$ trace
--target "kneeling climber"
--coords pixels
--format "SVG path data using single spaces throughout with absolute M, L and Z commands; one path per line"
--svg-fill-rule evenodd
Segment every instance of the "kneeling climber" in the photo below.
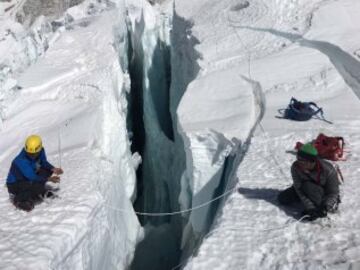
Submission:
M 26 139 L 25 146 L 12 162 L 11 165 L 6 182 L 9 194 L 13 201 L 14 205 L 18 208 L 26 211 L 30 211 L 34 208 L 34 204 L 41 201 L 45 197 L 50 197 L 54 195 L 45 184 L 48 181 L 55 183 L 59 183 L 60 179 L 59 175 L 63 173 L 62 168 L 56 168 L 51 164 L 47 160 L 40 136 L 36 135 L 31 135 Z
M 297 154 L 297 160 L 291 165 L 291 173 L 293 181 L 293 185 L 279 194 L 278 197 L 279 202 L 284 205 L 289 205 L 296 202 L 301 202 L 305 209 L 303 214 L 307 216 L 307 220 L 314 220 L 320 217 L 326 217 L 328 213 L 332 213 L 336 211 L 340 202 L 339 189 L 339 181 L 336 169 L 332 164 L 319 158 L 317 150 L 312 144 L 304 144 L 299 150 Z

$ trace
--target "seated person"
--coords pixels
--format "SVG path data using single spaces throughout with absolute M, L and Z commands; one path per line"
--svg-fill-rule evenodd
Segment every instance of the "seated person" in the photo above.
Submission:
M 318 153 L 315 147 L 311 144 L 304 144 L 299 150 L 297 154 L 297 160 L 291 165 L 291 172 L 293 181 L 293 185 L 279 194 L 278 197 L 279 202 L 284 205 L 289 205 L 295 202 L 301 202 L 305 209 L 304 214 L 308 216 L 307 220 L 314 220 L 317 218 L 326 216 L 329 211 L 331 213 L 336 211 L 340 202 L 339 189 L 339 181 L 336 169 L 334 168 L 332 164 L 324 160 L 318 158 Z
M 25 146 L 12 162 L 6 182 L 9 194 L 13 197 L 13 202 L 16 207 L 26 211 L 31 211 L 34 207 L 34 203 L 43 200 L 41 199 L 45 196 L 49 197 L 53 195 L 45 185 L 47 181 L 50 181 L 56 183 L 60 181 L 59 175 L 63 173 L 62 168 L 56 168 L 47 161 L 45 151 L 43 147 L 41 138 L 37 135 L 31 135 L 26 139 Z

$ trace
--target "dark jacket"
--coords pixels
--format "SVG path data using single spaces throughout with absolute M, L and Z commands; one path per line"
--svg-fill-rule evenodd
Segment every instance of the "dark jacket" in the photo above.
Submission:
M 20 181 L 31 181 L 29 182 L 47 181 L 46 176 L 37 174 L 40 168 L 50 170 L 55 167 L 50 164 L 47 160 L 44 148 L 42 149 L 39 155 L 36 159 L 31 159 L 26 153 L 24 149 L 23 149 L 12 162 L 9 173 L 7 179 L 7 184 L 11 184 Z
M 310 181 L 322 187 L 323 189 L 323 205 L 331 209 L 337 202 L 339 194 L 339 181 L 336 169 L 334 168 L 332 164 L 324 160 L 319 159 L 314 170 L 307 172 L 302 171 L 298 166 L 296 162 L 292 163 L 291 172 L 293 180 L 293 185 L 298 195 L 306 210 L 315 209 L 316 205 L 308 198 L 302 189 L 302 185 L 307 181 Z

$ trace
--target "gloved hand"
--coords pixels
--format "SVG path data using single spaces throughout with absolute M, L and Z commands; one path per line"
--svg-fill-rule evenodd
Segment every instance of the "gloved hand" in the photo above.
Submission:
M 317 208 L 306 210 L 303 212 L 303 216 L 305 215 L 309 216 L 303 219 L 305 220 L 310 221 L 316 220 L 318 218 L 322 218 L 327 216 L 327 212 L 326 211 L 323 207 L 318 207 L 320 208 Z
M 54 174 L 59 175 L 63 173 L 63 170 L 60 168 L 53 168 L 52 171 Z
M 60 177 L 56 175 L 52 175 L 54 176 L 50 176 L 48 179 L 48 181 L 50 181 L 54 183 L 56 183 L 60 182 Z
M 317 209 L 316 209 L 318 216 L 318 217 L 322 218 L 327 216 L 327 212 L 328 212 L 326 207 L 322 206 L 320 207 Z
M 339 205 L 338 200 L 336 203 L 332 204 L 324 204 L 323 208 L 327 210 L 326 211 L 330 213 L 334 213 L 336 212 L 338 208 L 338 203 Z

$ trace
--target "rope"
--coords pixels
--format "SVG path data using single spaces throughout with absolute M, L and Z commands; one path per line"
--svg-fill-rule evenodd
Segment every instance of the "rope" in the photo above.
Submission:
M 312 118 L 315 119 L 321 120 L 329 124 L 333 124 L 334 123 L 326 119 L 325 118 L 322 110 L 321 112 L 321 117 L 320 117 L 317 115 L 313 115 Z
M 251 73 L 251 52 L 244 44 L 237 31 L 235 26 L 231 24 L 230 18 L 228 16 L 228 26 L 230 26 L 233 30 L 237 38 L 243 46 L 244 49 L 248 55 L 248 76 L 250 80 L 253 80 Z M 284 179 L 288 179 L 288 177 L 283 170 L 280 165 L 280 164 L 275 157 L 275 155 L 271 155 L 271 157 L 275 163 L 275 164 L 279 169 L 280 173 L 286 178 Z M 268 141 L 270 141 L 270 139 L 268 135 L 266 133 L 264 128 L 261 123 L 262 122 L 259 122 L 259 126 L 263 134 Z
M 58 147 L 59 163 L 59 168 L 63 167 L 62 166 L 62 160 L 61 145 L 61 126 L 59 126 L 58 131 Z
M 211 200 L 203 203 L 194 207 L 179 211 L 169 212 L 150 213 L 148 212 L 139 212 L 135 211 L 136 215 L 149 216 L 169 216 L 181 214 L 193 211 L 194 210 L 198 210 L 222 198 L 231 193 L 235 190 L 237 190 L 237 188 L 233 188 L 233 189 L 228 190 Z M 114 210 L 115 211 L 127 213 L 134 213 L 134 211 L 129 211 L 125 209 L 114 207 L 110 205 L 105 203 L 104 205 L 110 209 Z

